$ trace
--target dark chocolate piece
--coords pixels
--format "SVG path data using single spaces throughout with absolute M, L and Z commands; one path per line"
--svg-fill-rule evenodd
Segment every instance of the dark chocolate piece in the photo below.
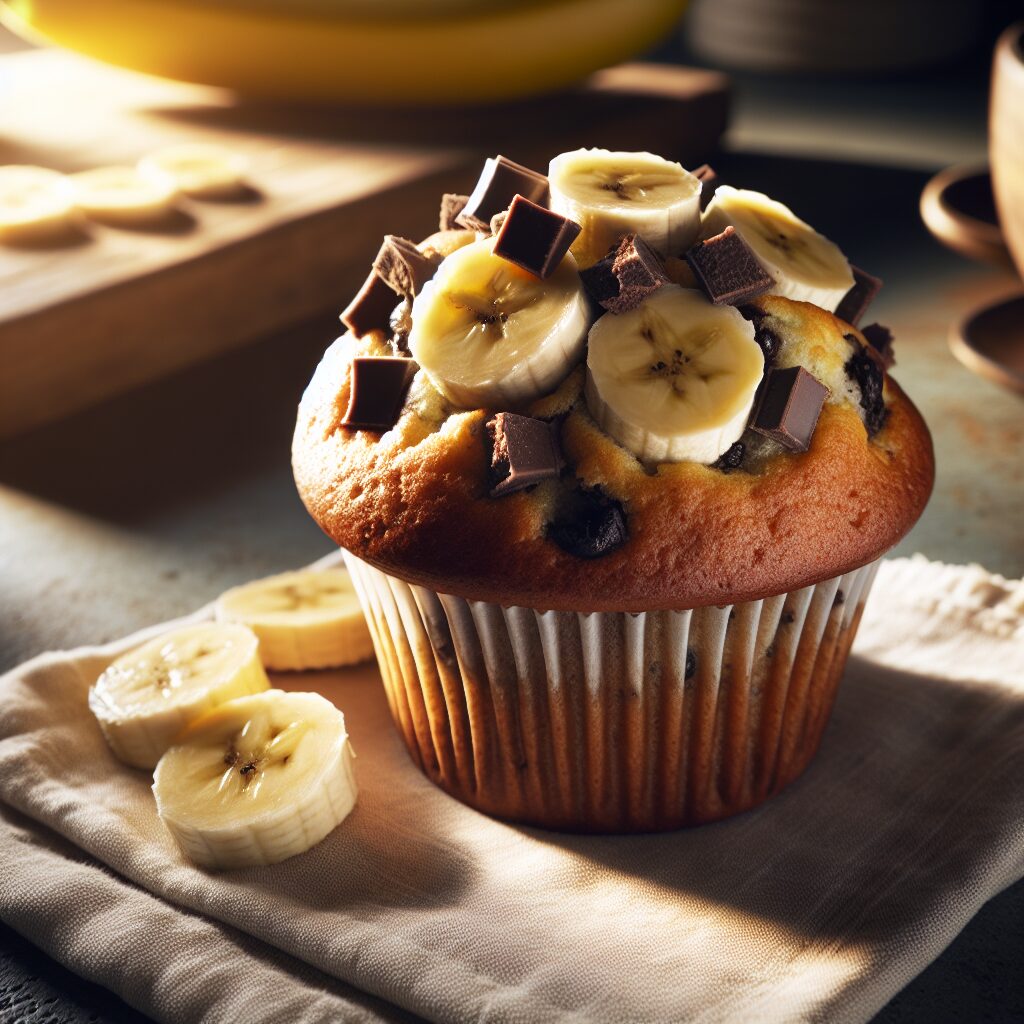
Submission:
M 738 469 L 742 464 L 745 453 L 745 446 L 742 442 L 738 441 L 731 445 L 729 449 L 719 457 L 719 459 L 714 463 L 714 467 L 726 473 L 734 469 Z
M 700 242 L 687 251 L 685 259 L 693 271 L 699 286 L 713 304 L 737 304 L 768 291 L 774 284 L 774 280 L 761 264 L 738 232 L 730 225 L 719 234 Z
M 556 424 L 526 416 L 503 412 L 498 414 L 486 424 L 492 447 L 490 474 L 492 497 L 499 497 L 533 485 L 544 479 L 558 477 L 565 464 L 558 441 Z
M 702 185 L 700 197 L 700 210 L 705 210 L 721 181 L 716 171 L 709 164 L 703 164 L 691 173 L 701 181 Z
M 605 309 L 615 314 L 622 314 L 634 308 L 669 280 L 661 257 L 644 239 L 635 234 L 627 234 L 620 242 L 617 247 L 596 264 L 579 272 L 581 279 L 590 296 Z
M 770 368 L 774 363 L 780 346 L 780 340 L 777 334 L 763 322 L 769 315 L 758 307 L 751 305 L 744 305 L 736 307 L 745 319 L 754 323 L 755 331 L 755 341 L 761 349 L 764 357 L 766 368 Z
M 837 317 L 856 327 L 869 306 L 880 290 L 883 284 L 882 280 L 851 264 L 850 268 L 854 278 L 854 284 L 840 302 L 835 311 Z
M 432 259 L 420 252 L 415 243 L 399 236 L 386 235 L 373 264 L 373 269 L 396 294 L 403 297 L 412 298 L 418 293 L 424 283 L 433 276 L 440 259 Z
M 468 201 L 469 197 L 461 194 L 445 193 L 442 197 L 439 218 L 439 230 L 446 230 L 461 229 L 462 225 L 458 223 L 457 218 L 462 212 Z
M 808 450 L 824 402 L 829 392 L 828 388 L 801 366 L 770 370 L 763 386 L 760 404 L 750 426 L 755 430 L 773 439 L 793 451 L 802 452 Z
M 547 177 L 500 155 L 486 160 L 480 177 L 464 208 L 455 219 L 459 226 L 485 232 L 489 230 L 491 218 L 509 207 L 516 194 L 542 205 L 547 203 L 549 191 Z
M 549 524 L 548 537 L 561 549 L 576 557 L 587 559 L 600 557 L 610 553 L 624 544 L 627 538 L 626 518 L 621 504 L 603 493 L 599 488 L 585 488 L 578 492 L 572 508 L 566 518 L 557 520 Z
M 400 413 L 406 391 L 418 367 L 412 359 L 404 357 L 357 357 L 352 360 L 350 395 L 348 407 L 340 425 L 352 428 L 379 431 L 386 431 L 394 425 Z
M 531 201 L 520 195 L 515 195 L 498 233 L 493 248 L 493 254 L 517 265 L 542 279 L 549 277 L 561 262 L 572 243 L 581 231 L 579 224 Z
M 891 331 L 886 327 L 878 323 L 872 323 L 861 329 L 861 334 L 880 358 L 886 370 L 896 364 L 893 349 L 893 336 Z
M 358 293 L 340 315 L 341 322 L 358 338 L 374 330 L 388 331 L 391 312 L 401 298 L 374 270 L 369 276 Z
M 873 436 L 883 427 L 888 415 L 884 400 L 884 370 L 878 357 L 864 347 L 854 335 L 845 335 L 846 340 L 854 347 L 854 353 L 843 366 L 847 376 L 856 381 L 860 390 L 860 404 L 864 414 L 865 424 L 869 438 Z

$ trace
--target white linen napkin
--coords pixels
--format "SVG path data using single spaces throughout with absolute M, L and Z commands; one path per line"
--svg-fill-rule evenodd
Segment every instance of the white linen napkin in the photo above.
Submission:
M 42 657 L 0 678 L 0 918 L 61 961 L 160 1021 L 495 1021 L 866 1021 L 943 949 L 985 901 L 1024 874 L 1024 586 L 971 567 L 944 566 L 918 558 L 882 564 L 822 749 L 803 778 L 758 810 L 715 825 L 656 836 L 572 837 L 493 821 L 447 797 L 417 773 L 392 726 L 375 668 L 275 677 L 286 689 L 319 689 L 345 710 L 357 757 L 360 803 L 347 821 L 311 852 L 275 867 L 211 874 L 185 863 L 155 814 L 148 776 L 117 764 L 85 707 L 88 687 L 108 661 L 154 631 L 107 646 Z

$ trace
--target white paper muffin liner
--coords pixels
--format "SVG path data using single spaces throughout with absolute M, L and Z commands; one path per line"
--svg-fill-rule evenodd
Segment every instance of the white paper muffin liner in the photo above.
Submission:
M 757 601 L 680 611 L 577 613 L 509 607 L 437 593 L 388 575 L 345 552 L 344 556 L 366 614 L 393 717 L 415 762 L 430 779 L 460 800 L 490 815 L 552 828 L 607 832 L 662 830 L 719 819 L 757 805 L 800 775 L 817 749 L 878 562 L 803 589 Z

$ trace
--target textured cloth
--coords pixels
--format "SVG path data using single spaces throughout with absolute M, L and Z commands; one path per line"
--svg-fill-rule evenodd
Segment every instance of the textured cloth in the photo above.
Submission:
M 391 725 L 376 669 L 276 677 L 281 686 L 321 690 L 345 711 L 358 760 L 360 802 L 347 821 L 310 853 L 270 868 L 209 875 L 185 863 L 155 814 L 149 778 L 114 761 L 86 707 L 86 690 L 107 662 L 142 638 L 38 659 L 0 678 L 0 918 L 78 972 L 114 990 L 147 1014 L 166 1021 L 495 1021 L 865 1021 L 940 952 L 987 899 L 1024 874 L 1024 587 L 971 568 L 947 567 L 917 559 L 885 562 L 877 579 L 823 748 L 800 781 L 756 811 L 716 825 L 657 836 L 575 837 L 502 824 L 462 806 L 433 787 L 414 768 Z

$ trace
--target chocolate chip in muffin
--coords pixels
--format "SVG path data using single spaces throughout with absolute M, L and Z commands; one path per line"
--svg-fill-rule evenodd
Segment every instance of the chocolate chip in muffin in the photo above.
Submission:
M 739 233 L 730 225 L 720 233 L 693 246 L 685 253 L 685 258 L 692 270 L 699 286 L 712 303 L 734 305 L 764 293 L 774 285 L 774 279 L 767 272 Z
M 469 196 L 460 194 L 446 193 L 442 195 L 439 217 L 439 231 L 462 229 L 462 225 L 458 223 L 457 218 L 462 212 L 469 200 Z
M 854 284 L 840 302 L 835 311 L 835 315 L 853 326 L 857 326 L 869 306 L 880 290 L 883 284 L 882 280 L 851 264 L 850 268 L 854 278 Z
M 548 180 L 546 176 L 499 155 L 486 160 L 480 177 L 465 206 L 455 219 L 458 226 L 486 232 L 490 230 L 490 221 L 492 217 L 508 208 L 517 194 L 540 205 L 547 204 L 549 192 Z
M 418 367 L 412 359 L 404 357 L 355 357 L 352 362 L 349 404 L 341 422 L 342 426 L 361 430 L 386 431 L 394 425 L 401 411 L 406 391 Z
M 702 187 L 700 197 L 700 210 L 705 210 L 721 182 L 717 173 L 711 166 L 705 163 L 691 173 L 701 181 Z
M 780 346 L 780 340 L 777 334 L 764 323 L 768 315 L 755 305 L 741 305 L 736 307 L 745 319 L 754 323 L 755 331 L 755 341 L 761 349 L 764 356 L 766 369 L 774 364 Z
M 581 231 L 579 224 L 519 195 L 515 195 L 497 234 L 493 249 L 494 255 L 509 261 L 542 279 L 547 278 L 558 267 L 572 243 Z
M 592 299 L 605 309 L 614 314 L 622 314 L 641 304 L 648 296 L 668 282 L 668 278 L 661 256 L 642 238 L 634 233 L 627 235 L 598 263 L 580 272 L 581 280 Z
M 403 297 L 412 298 L 419 292 L 425 282 L 432 277 L 440 260 L 439 254 L 434 258 L 429 257 L 420 252 L 415 243 L 399 236 L 386 235 L 373 264 L 373 269 L 395 293 Z
M 891 331 L 886 327 L 878 323 L 872 323 L 861 329 L 861 334 L 878 355 L 887 370 L 895 364 L 893 348 L 893 336 Z
M 492 497 L 499 497 L 533 485 L 545 479 L 558 477 L 565 464 L 559 444 L 557 423 L 502 411 L 486 423 L 491 449 L 490 480 Z
M 374 330 L 388 331 L 391 312 L 402 297 L 389 286 L 374 270 L 369 276 L 357 294 L 340 315 L 341 322 L 357 337 L 361 337 Z
M 860 405 L 863 411 L 865 424 L 869 437 L 873 437 L 883 427 L 888 415 L 884 400 L 884 371 L 877 357 L 863 347 L 854 335 L 844 336 L 856 350 L 843 367 L 847 376 L 856 382 L 860 390 Z
M 731 470 L 738 469 L 742 464 L 745 453 L 745 446 L 742 442 L 738 441 L 731 445 L 729 449 L 719 457 L 719 459 L 713 464 L 714 468 L 727 473 Z
M 599 488 L 580 488 L 572 497 L 564 517 L 551 522 L 548 527 L 548 537 L 561 549 L 576 557 L 588 559 L 601 557 L 610 553 L 623 545 L 627 538 L 627 526 L 625 513 L 621 504 L 608 496 Z
M 752 429 L 775 440 L 793 452 L 802 452 L 808 450 L 824 402 L 829 392 L 827 387 L 801 366 L 770 370 L 763 384 L 760 404 L 750 425 Z

